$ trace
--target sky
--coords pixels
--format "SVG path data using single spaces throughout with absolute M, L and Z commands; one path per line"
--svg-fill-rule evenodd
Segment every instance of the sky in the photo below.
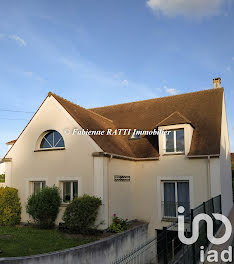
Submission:
M 5 142 L 16 139 L 47 95 L 51 91 L 86 108 L 122 103 L 202 90 L 213 88 L 212 78 L 221 77 L 225 92 L 231 150 L 234 153 L 234 34 L 234 5 L 232 0 L 104 0 L 95 1 L 87 0 L 54 0 L 26 1 L 0 0 L 0 156 L 4 155 L 7 149 Z

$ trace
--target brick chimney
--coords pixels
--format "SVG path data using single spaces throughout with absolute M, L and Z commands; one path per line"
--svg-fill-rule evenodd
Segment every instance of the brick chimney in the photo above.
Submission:
M 219 76 L 218 78 L 214 78 L 213 81 L 213 87 L 214 89 L 219 88 L 221 88 L 221 79 Z

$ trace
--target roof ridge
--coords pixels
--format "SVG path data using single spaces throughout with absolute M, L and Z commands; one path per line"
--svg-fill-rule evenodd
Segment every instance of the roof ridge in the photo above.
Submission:
M 198 93 L 211 92 L 218 90 L 224 90 L 224 87 L 220 87 L 222 88 L 218 88 L 214 89 L 214 88 L 203 90 L 191 92 L 179 94 L 167 96 L 164 96 L 156 98 L 147 99 L 143 100 L 135 101 L 124 103 L 108 105 L 104 106 L 98 107 L 89 108 L 89 110 L 98 109 L 109 107 L 116 106 L 124 105 L 128 104 L 137 103 L 149 101 L 162 99 L 172 97 L 176 97 L 184 95 L 193 94 Z
M 73 104 L 74 106 L 79 107 L 86 110 L 87 111 L 92 113 L 100 117 L 113 123 L 113 120 L 107 118 L 95 112 L 90 109 L 87 109 L 77 104 L 75 104 L 75 103 L 68 100 L 54 93 L 50 92 L 49 91 L 48 96 L 56 96 L 64 100 L 69 103 Z

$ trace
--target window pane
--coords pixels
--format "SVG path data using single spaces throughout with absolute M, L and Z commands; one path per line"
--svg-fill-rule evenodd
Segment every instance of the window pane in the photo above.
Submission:
M 78 197 L 78 183 L 79 182 L 75 181 L 73 183 L 73 199 L 76 197 Z
M 63 202 L 67 202 L 71 201 L 71 182 L 63 182 Z
M 47 141 L 46 142 L 45 138 L 43 138 L 40 145 L 40 148 L 51 148 L 51 147 Z
M 35 182 L 33 183 L 34 187 L 34 193 L 38 193 L 40 190 L 40 182 Z
M 184 152 L 184 129 L 179 129 L 181 130 L 176 130 L 176 152 Z
M 174 152 L 174 132 L 172 131 L 167 135 L 166 136 L 166 152 Z
M 164 183 L 164 216 L 176 217 L 176 209 L 175 192 L 175 183 Z
M 187 182 L 178 182 L 177 184 L 178 200 L 178 206 L 183 206 L 185 209 L 185 216 L 190 214 L 190 205 L 189 188 L 189 183 Z
M 42 189 L 45 188 L 45 181 L 43 181 L 42 184 Z
M 54 147 L 64 147 L 64 141 L 60 133 L 56 131 L 54 131 Z

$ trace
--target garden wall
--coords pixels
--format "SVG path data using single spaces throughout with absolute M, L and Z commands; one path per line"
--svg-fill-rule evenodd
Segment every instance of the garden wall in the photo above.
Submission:
M 142 223 L 125 232 L 114 235 L 101 240 L 73 248 L 68 249 L 44 254 L 32 256 L 22 257 L 0 258 L 0 264 L 7 264 L 11 263 L 16 264 L 72 264 L 76 263 L 83 264 L 110 264 L 114 261 L 130 251 L 146 242 L 148 237 L 148 223 Z

